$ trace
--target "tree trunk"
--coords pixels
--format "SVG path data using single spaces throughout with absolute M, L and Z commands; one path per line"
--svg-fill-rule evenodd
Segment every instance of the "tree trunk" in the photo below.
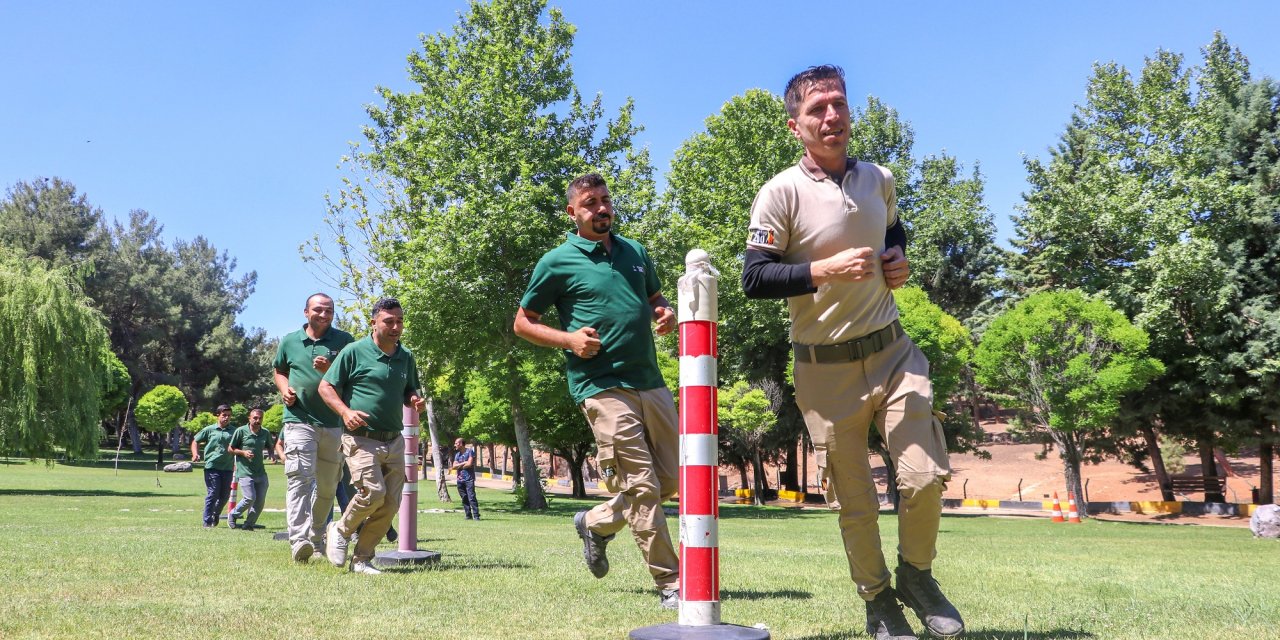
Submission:
M 1169 502 L 1175 501 L 1176 498 L 1170 484 L 1169 477 L 1164 465 L 1163 456 L 1159 447 L 1158 437 L 1153 427 L 1145 425 L 1139 429 L 1144 438 L 1155 475 L 1162 494 L 1162 500 Z
M 502 475 L 506 476 L 510 474 L 508 474 L 508 467 L 510 447 L 504 446 L 504 453 L 502 465 Z
M 1079 517 L 1084 520 L 1087 516 L 1087 510 L 1084 497 L 1081 476 L 1081 457 L 1077 446 L 1071 433 L 1058 430 L 1049 429 L 1051 436 L 1058 448 L 1060 457 L 1063 463 L 1065 481 L 1070 497 L 1074 497 Z
M 1274 445 L 1270 442 L 1262 442 L 1259 447 L 1260 460 L 1259 465 L 1260 477 L 1257 504 L 1270 504 L 1274 502 Z
M 979 397 L 974 374 L 967 365 L 964 369 L 964 378 L 968 392 L 971 409 L 971 414 L 975 437 L 979 436 L 983 436 L 983 441 L 986 441 L 980 420 L 980 412 Z
M 518 455 L 511 457 L 512 467 L 512 472 L 511 476 L 512 480 L 512 488 L 513 492 L 520 485 L 522 478 L 521 457 Z
M 750 484 L 747 478 L 747 470 L 746 463 L 743 463 L 735 465 L 740 475 L 739 487 L 744 489 L 748 488 Z
M 583 473 L 583 465 L 586 455 L 585 451 L 570 450 L 568 456 L 562 456 L 565 460 L 571 486 L 571 496 L 574 498 L 584 499 L 588 497 L 585 490 L 585 483 Z
M 438 499 L 442 502 L 451 502 L 451 496 L 448 489 L 444 463 L 439 444 L 437 426 L 434 411 L 433 395 L 428 395 L 426 399 L 426 413 L 429 436 L 429 444 L 432 454 L 433 464 L 436 470 L 435 477 Z
M 1214 444 L 1211 438 L 1202 438 L 1198 442 L 1202 471 L 1202 475 L 1205 479 L 1204 484 L 1204 502 L 1222 503 L 1226 502 L 1224 494 L 1207 478 L 1220 476 L 1214 453 Z
M 127 426 L 132 448 L 135 455 L 141 455 L 143 452 L 142 441 L 136 420 L 134 408 L 136 406 L 137 394 L 138 389 L 136 387 L 134 394 L 126 410 L 125 421 Z
M 779 478 L 779 485 L 791 491 L 799 491 L 800 489 L 797 479 L 797 446 L 801 443 L 797 442 L 793 442 L 790 446 L 786 447 L 785 462 Z M 797 438 L 798 441 L 803 438 Z
M 157 435 L 156 438 L 157 460 L 157 470 L 160 470 L 164 465 L 164 458 L 165 440 Z
M 802 491 L 808 493 L 809 483 L 808 463 L 810 451 L 810 446 L 807 428 L 802 430 L 800 439 L 801 453 L 801 462 L 802 468 L 801 472 L 802 478 Z
M 752 460 L 753 482 L 753 505 L 764 505 L 764 491 L 766 486 L 765 479 L 765 472 L 759 450 L 759 446 L 753 447 Z

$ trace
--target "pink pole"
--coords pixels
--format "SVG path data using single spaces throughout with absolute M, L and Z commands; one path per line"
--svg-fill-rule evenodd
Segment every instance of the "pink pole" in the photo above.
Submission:
M 418 464 L 417 454 L 419 447 L 420 420 L 417 411 L 410 407 L 404 407 L 403 412 L 403 428 L 402 433 L 405 443 L 404 461 L 405 465 L 405 480 L 399 513 L 399 525 L 398 552 L 417 552 L 417 536 Z
M 680 585 L 679 624 L 689 626 L 720 625 L 718 530 L 718 518 L 717 307 L 717 281 L 705 251 L 694 249 L 686 258 L 686 273 L 680 280 L 678 299 L 680 374 L 679 404 L 680 426 L 679 512 L 680 516 Z

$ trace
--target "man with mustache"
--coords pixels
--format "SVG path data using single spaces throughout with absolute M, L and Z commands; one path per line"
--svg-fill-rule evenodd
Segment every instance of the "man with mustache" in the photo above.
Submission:
M 931 572 L 940 520 L 942 491 L 950 474 L 945 438 L 932 412 L 933 395 L 927 358 L 902 331 L 891 289 L 902 286 L 910 275 L 904 252 L 906 237 L 897 214 L 894 176 L 887 168 L 847 157 L 851 121 L 842 69 L 826 64 L 803 71 L 788 82 L 784 96 L 789 128 L 806 150 L 799 163 L 778 174 L 761 188 L 753 204 L 745 256 L 743 287 L 749 298 L 787 298 L 790 310 L 796 396 L 822 468 L 839 505 L 839 522 L 852 578 L 866 604 L 867 632 L 879 640 L 916 638 L 898 602 L 909 605 L 934 637 L 952 638 L 964 633 L 960 614 L 943 595 Z M 879 504 L 867 457 L 868 429 L 873 422 L 885 439 L 896 471 L 900 495 L 897 588 L 893 588 L 881 546 L 877 522 Z
M 592 173 L 573 180 L 568 187 L 566 211 L 577 229 L 560 245 L 540 258 L 514 320 L 514 333 L 535 344 L 564 350 L 570 394 L 580 406 L 594 434 L 598 449 L 597 459 L 606 488 L 616 494 L 612 499 L 574 516 L 575 529 L 583 541 L 585 562 L 594 577 L 603 578 L 609 570 L 605 547 L 618 531 L 629 525 L 660 594 L 660 606 L 671 610 L 678 607 L 679 564 L 661 504 L 678 490 L 678 421 L 673 398 L 659 372 L 650 323 L 656 323 L 659 336 L 675 329 L 676 316 L 661 293 L 655 267 L 643 245 L 612 232 L 614 213 L 608 188 L 602 176 Z M 541 323 L 543 313 L 555 306 L 562 331 Z
M 356 532 L 360 532 L 349 569 L 354 572 L 369 575 L 382 574 L 372 563 L 377 545 L 387 533 L 398 510 L 405 479 L 405 444 L 402 435 L 404 405 L 422 413 L 427 401 L 417 392 L 420 382 L 414 355 L 400 344 L 403 327 L 403 309 L 395 298 L 382 298 L 374 304 L 371 317 L 372 335 L 354 343 L 340 353 L 319 384 L 319 395 L 340 418 L 344 428 L 341 438 L 342 448 L 356 493 L 341 518 L 330 523 L 326 532 L 326 556 L 335 567 L 346 565 L 349 540 Z

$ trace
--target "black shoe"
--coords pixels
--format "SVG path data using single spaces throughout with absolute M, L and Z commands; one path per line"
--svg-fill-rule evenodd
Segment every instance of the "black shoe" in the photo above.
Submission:
M 660 608 L 667 610 L 675 610 L 679 608 L 679 589 L 660 589 Z
M 593 576 L 597 578 L 602 578 L 609 572 L 609 566 L 606 554 L 606 546 L 615 536 L 602 536 L 590 531 L 586 523 L 587 511 L 581 511 L 574 515 L 574 524 L 578 534 L 583 541 L 583 553 L 584 559 Z
M 865 601 L 866 613 L 866 633 L 877 640 L 918 640 L 906 619 L 896 593 L 893 588 L 889 587 L 877 594 L 873 600 Z
M 902 602 L 912 609 L 931 635 L 941 638 L 956 638 L 964 632 L 964 623 L 958 611 L 942 593 L 930 570 L 919 570 L 900 558 L 898 566 L 895 570 L 898 594 Z
M 389 528 L 385 536 L 387 541 L 393 543 L 398 540 L 398 532 L 393 528 Z

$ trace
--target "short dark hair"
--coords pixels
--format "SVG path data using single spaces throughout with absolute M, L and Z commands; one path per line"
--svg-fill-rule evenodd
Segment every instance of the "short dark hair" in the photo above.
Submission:
M 845 75 L 842 67 L 827 64 L 810 67 L 792 77 L 787 83 L 784 92 L 784 105 L 789 116 L 793 118 L 797 115 L 799 106 L 809 88 L 821 82 L 834 80 L 839 82 L 842 93 L 846 92 Z
M 581 176 L 570 182 L 566 190 L 567 201 L 571 204 L 574 198 L 578 192 L 584 189 L 589 189 L 608 186 L 605 180 L 599 173 L 592 172 Z
M 250 409 L 248 413 L 250 415 L 255 412 L 264 413 L 266 412 L 263 409 L 258 407 L 253 407 L 255 408 Z
M 310 300 L 316 297 L 320 297 L 324 298 L 328 300 L 332 303 L 333 301 L 332 297 L 325 293 L 321 292 L 316 292 L 307 297 L 306 301 L 304 304 L 304 309 L 309 307 Z
M 384 297 L 375 302 L 372 308 L 371 317 L 375 317 L 380 311 L 402 309 L 400 302 L 396 298 L 390 297 Z
M 217 406 L 214 411 L 215 415 L 220 414 L 224 412 L 231 412 L 231 406 L 224 404 Z

